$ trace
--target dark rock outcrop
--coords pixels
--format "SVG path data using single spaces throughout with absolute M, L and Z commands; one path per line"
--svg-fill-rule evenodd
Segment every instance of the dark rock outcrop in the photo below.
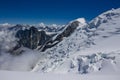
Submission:
M 45 42 L 49 40 L 53 35 L 48 35 L 44 32 L 46 31 L 38 31 L 38 29 L 34 27 L 32 27 L 29 29 L 21 30 L 17 31 L 16 36 L 18 39 L 19 37 L 18 45 L 21 47 L 22 46 L 32 49 L 36 49 L 38 46 L 41 47 L 45 44 Z
M 75 21 L 73 22 L 67 26 L 66 25 L 66 29 L 60 34 L 56 37 L 55 41 L 58 40 L 56 41 L 60 41 L 64 38 L 62 37 L 69 37 L 79 25 L 79 22 L 77 21 Z

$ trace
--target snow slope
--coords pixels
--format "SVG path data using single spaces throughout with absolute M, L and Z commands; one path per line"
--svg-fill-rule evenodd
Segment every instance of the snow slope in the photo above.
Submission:
M 6 71 L 0 71 L 0 80 L 119 80 L 120 78 L 120 76 L 118 74 L 108 75 L 109 74 L 103 75 L 95 75 L 97 74 L 91 75 L 86 75 L 72 74 L 59 74 L 49 73 L 51 74 L 48 73 L 44 74 L 40 73 L 36 73 L 24 72 L 14 72 L 10 71 L 12 72 Z
M 120 36 L 120 8 L 116 9 L 113 9 L 103 13 L 94 19 L 89 23 L 89 30 L 91 34 L 90 37 L 91 35 L 93 40 L 95 44 L 96 45 L 93 45 L 89 48 L 85 50 L 84 50 L 80 53 L 87 54 L 101 52 L 109 53 L 110 52 L 120 50 L 120 42 L 119 44 Z

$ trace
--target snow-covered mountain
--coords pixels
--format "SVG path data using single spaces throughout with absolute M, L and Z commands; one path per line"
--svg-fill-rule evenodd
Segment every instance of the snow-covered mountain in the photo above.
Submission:
M 73 34 L 72 34 L 68 37 L 62 37 L 64 38 L 63 41 L 62 40 L 59 44 L 52 48 L 47 50 L 42 54 L 45 54 L 46 56 L 45 61 L 44 63 L 42 58 L 42 62 L 43 64 L 39 64 L 39 63 L 41 63 L 41 60 L 40 60 L 38 64 L 40 65 L 41 66 L 43 67 L 39 67 L 36 65 L 37 67 L 46 72 L 50 72 L 48 71 L 52 70 L 58 66 L 63 62 L 64 62 L 65 59 L 66 61 L 67 56 L 68 58 L 70 54 L 71 56 L 74 52 L 79 51 L 83 48 L 88 47 L 89 47 L 90 44 L 92 44 L 91 40 L 88 38 L 86 30 L 85 31 L 86 27 L 87 23 L 86 23 L 85 19 L 82 18 L 72 21 L 67 25 L 66 26 L 67 29 L 70 25 L 75 25 L 71 27 L 76 29 L 75 30 Z M 33 70 L 33 71 L 35 70 L 36 72 L 36 66 Z
M 110 70 L 117 71 L 119 72 L 120 64 L 119 60 L 120 54 L 119 55 L 120 46 L 119 42 L 120 38 L 120 8 L 116 9 L 113 9 L 103 13 L 94 19 L 89 23 L 87 24 L 85 20 L 82 18 L 72 21 L 67 25 L 69 25 L 74 22 L 77 21 L 79 22 L 79 25 L 77 25 L 77 28 L 72 35 L 67 38 L 65 36 L 62 42 L 52 48 L 47 50 L 43 53 L 45 57 L 45 59 L 41 58 L 32 71 L 37 71 L 42 72 L 40 71 L 47 72 L 51 72 L 49 71 L 56 72 L 63 72 L 61 73 L 67 72 L 82 73 L 80 74 L 87 73 L 97 71 L 101 71 L 105 68 L 102 66 L 106 66 L 105 67 L 109 65 L 111 67 Z M 107 65 L 102 65 L 104 64 L 109 64 Z M 83 56 L 84 55 L 86 56 Z
M 66 25 L 65 26 L 61 26 L 61 28 L 56 28 L 59 26 L 53 25 L 52 25 L 51 29 L 49 26 L 49 28 L 42 23 L 37 26 L 36 25 L 37 29 L 34 27 L 30 28 L 31 26 L 28 27 L 24 29 L 17 26 L 18 27 L 11 27 L 10 26 L 9 31 L 13 30 L 12 31 L 17 29 L 19 32 L 19 30 L 23 32 L 18 34 L 18 39 L 14 38 L 13 37 L 10 41 L 6 40 L 5 40 L 7 43 L 3 53 L 3 48 L 1 48 L 1 52 L 2 54 L 0 57 L 0 69 L 7 70 L 32 71 L 30 72 L 45 72 L 66 73 L 77 73 L 81 74 L 94 73 L 98 74 L 107 73 L 113 74 L 114 73 L 120 73 L 120 69 L 119 71 L 120 65 L 120 42 L 119 44 L 120 36 L 120 8 L 117 9 L 113 9 L 103 13 L 92 20 L 92 21 L 88 22 L 83 18 L 79 18 L 70 22 Z M 8 54 L 9 52 L 8 48 L 12 48 L 17 46 L 16 45 L 7 46 L 8 43 L 10 45 L 10 42 L 18 44 L 16 42 L 20 43 L 20 41 L 23 43 L 19 49 L 15 50 L 15 53 L 19 52 L 23 54 L 17 56 Z M 37 44 L 33 50 L 29 49 L 28 48 L 32 46 L 30 45 L 29 47 L 23 46 L 29 44 Z M 56 34 L 54 35 L 48 39 L 45 35 L 51 35 L 51 31 L 53 35 L 54 32 Z M 44 30 L 44 37 L 46 38 L 41 38 L 41 30 Z M 5 37 L 3 37 L 1 41 L 1 45 L 5 38 Z M 10 34 L 7 32 L 10 36 L 14 36 L 13 33 Z M 4 32 L 0 34 L 3 36 Z M 44 43 L 43 40 L 47 40 Z M 40 46 L 39 43 L 43 43 Z M 7 49 L 7 52 L 4 51 Z

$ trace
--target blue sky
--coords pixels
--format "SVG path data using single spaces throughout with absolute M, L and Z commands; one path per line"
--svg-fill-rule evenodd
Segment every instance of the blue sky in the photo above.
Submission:
M 6 23 L 6 22 L 10 23 L 14 24 L 12 23 L 19 24 L 17 23 L 28 24 L 35 24 L 41 22 L 43 22 L 47 24 L 57 23 L 58 24 L 65 24 L 70 21 L 77 18 L 83 17 L 85 18 L 89 21 L 93 18 L 105 11 L 110 9 L 113 8 L 119 8 L 120 6 L 120 0 L 0 0 L 0 23 Z

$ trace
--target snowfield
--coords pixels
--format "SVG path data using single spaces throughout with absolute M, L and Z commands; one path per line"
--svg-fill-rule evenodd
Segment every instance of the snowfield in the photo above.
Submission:
M 28 72 L 19 72 L 5 71 L 0 71 L 0 80 L 120 80 L 120 78 L 119 74 L 114 74 L 110 75 L 112 74 L 100 75 L 96 74 L 88 75 L 90 74 L 86 75 L 72 74 L 60 74 L 48 73 L 44 74 L 40 73 L 34 73 L 30 72 L 32 73 Z

